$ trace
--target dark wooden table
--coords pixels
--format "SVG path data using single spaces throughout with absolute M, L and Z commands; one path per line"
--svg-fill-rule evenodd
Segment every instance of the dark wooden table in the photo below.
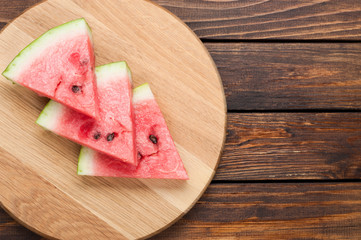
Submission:
M 361 239 L 361 0 L 305 0 L 301 1 L 285 0 L 214 0 L 210 1 L 190 0 L 156 0 L 155 2 L 170 10 L 188 24 L 206 45 L 218 67 L 224 84 L 228 107 L 228 125 L 226 145 L 217 173 L 209 188 L 191 211 L 173 226 L 153 238 L 156 239 Z M 31 232 L 16 222 L 0 209 L 0 239 L 41 239 L 41 237 Z M 26 10 L 40 0 L 0 0 L 0 28 Z

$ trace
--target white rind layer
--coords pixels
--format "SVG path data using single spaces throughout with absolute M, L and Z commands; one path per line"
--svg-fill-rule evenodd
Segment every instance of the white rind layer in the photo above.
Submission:
M 94 175 L 94 168 L 93 164 L 96 151 L 95 153 L 95 151 L 91 149 L 86 147 L 82 147 L 80 151 L 78 162 L 78 166 L 77 173 L 79 175 Z
M 65 106 L 59 103 L 52 100 L 49 101 L 49 102 L 42 111 L 37 120 L 36 123 L 45 128 L 49 130 L 54 130 L 56 127 L 60 118 L 62 117 L 63 113 L 65 110 Z
M 152 92 L 148 83 L 144 83 L 146 84 L 143 84 L 134 89 L 133 90 L 133 103 L 135 104 L 141 102 L 145 100 L 152 99 L 154 99 L 154 96 Z
M 11 80 L 15 81 L 21 72 L 25 69 L 28 64 L 32 62 L 34 58 L 39 55 L 45 50 L 58 42 L 64 41 L 71 38 L 82 35 L 88 35 L 92 43 L 93 43 L 92 35 L 91 30 L 88 25 L 84 18 L 80 18 L 66 23 L 51 29 L 36 39 L 20 52 L 13 60 L 8 66 L 2 74 L 2 75 Z
M 122 61 L 123 62 L 116 62 L 96 67 L 95 70 L 97 81 L 97 85 L 100 86 L 107 83 L 111 79 L 116 79 L 127 77 L 129 78 L 130 83 L 132 82 L 130 70 L 126 62 Z

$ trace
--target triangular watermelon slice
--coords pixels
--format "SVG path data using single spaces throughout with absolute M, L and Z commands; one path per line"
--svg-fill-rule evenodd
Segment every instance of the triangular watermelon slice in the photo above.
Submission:
M 43 110 L 38 119 L 37 123 L 47 129 L 59 135 L 113 157 L 130 164 L 138 165 L 135 148 L 134 123 L 134 118 L 132 102 L 131 77 L 129 68 L 125 62 L 118 62 L 97 67 L 95 71 L 98 83 L 99 113 L 98 121 L 52 100 L 47 105 Z
M 50 30 L 31 43 L 19 53 L 7 67 L 2 75 L 11 80 L 36 92 L 41 96 L 45 96 L 92 117 L 97 117 L 98 101 L 96 94 L 96 83 L 94 73 L 94 56 L 91 30 L 85 20 L 82 18 L 61 25 Z
M 183 163 L 176 149 L 175 145 L 168 129 L 164 118 L 148 84 L 144 84 L 133 90 L 133 104 L 135 115 L 136 139 L 136 143 L 138 154 L 139 162 L 138 166 L 132 166 L 116 159 L 90 149 L 83 147 L 79 156 L 78 171 L 78 175 L 87 175 L 113 177 L 146 178 L 181 179 L 188 179 Z

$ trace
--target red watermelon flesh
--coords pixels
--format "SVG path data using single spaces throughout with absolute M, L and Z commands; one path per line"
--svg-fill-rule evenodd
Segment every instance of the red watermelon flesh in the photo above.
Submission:
M 85 147 L 82 148 L 79 158 L 78 169 L 78 175 L 84 175 L 114 177 L 143 178 L 183 179 L 188 179 L 183 163 L 176 148 L 160 109 L 152 93 L 148 84 L 144 84 L 133 90 L 133 103 L 135 115 L 136 137 L 136 143 L 139 162 L 138 166 L 133 166 L 120 161 L 116 159 L 90 149 Z
M 135 150 L 134 121 L 133 107 L 131 102 L 132 96 L 130 71 L 125 62 L 119 62 L 97 67 L 95 70 L 98 84 L 99 112 L 99 119 L 97 120 L 74 110 L 54 101 L 50 101 L 38 118 L 37 123 L 47 129 L 59 135 L 113 157 L 121 161 L 136 165 L 138 164 Z
M 84 19 L 78 19 L 53 28 L 34 41 L 21 51 L 7 67 L 3 74 L 7 78 L 34 91 L 40 95 L 45 96 L 85 114 L 93 117 L 97 117 L 98 101 L 96 94 L 96 82 L 94 72 L 94 57 L 91 31 Z

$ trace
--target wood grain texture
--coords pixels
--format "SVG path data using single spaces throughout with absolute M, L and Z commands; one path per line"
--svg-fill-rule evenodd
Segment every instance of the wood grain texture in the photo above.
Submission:
M 361 179 L 361 113 L 318 113 L 232 113 L 228 115 L 228 133 L 224 152 L 215 177 L 216 180 L 261 180 L 300 179 Z
M 45 238 L 43 238 L 35 233 L 27 229 L 19 223 L 17 222 L 11 217 L 1 208 L 0 209 L 0 239 L 13 240 L 18 240 L 22 239 L 31 240 L 45 240 Z
M 76 175 L 77 156 L 79 152 L 79 146 L 44 130 L 35 124 L 35 120 L 47 100 L 18 85 L 13 85 L 4 78 L 0 78 L 1 128 L 3 133 L 0 137 L 0 177 L 0 200 L 5 209 L 23 224 L 32 230 L 47 236 L 63 239 L 131 239 L 147 237 L 171 225 L 193 206 L 211 181 L 218 163 L 225 137 L 226 107 L 222 84 L 212 59 L 201 42 L 184 24 L 167 12 L 150 2 L 141 0 L 93 0 L 90 5 L 88 0 L 49 0 L 34 7 L 24 13 L 3 30 L 0 36 L 0 69 L 4 69 L 14 56 L 34 39 L 50 28 L 76 18 L 85 17 L 92 30 L 95 44 L 96 66 L 126 59 L 132 71 L 133 83 L 135 87 L 145 82 L 149 82 L 172 135 L 190 178 L 188 181 L 146 179 L 128 179 L 81 177 Z
M 235 1 L 227 0 L 214 0 L 210 1 L 192 0 L 154 0 L 152 1 L 166 8 L 182 19 L 200 38 L 207 39 L 243 39 L 247 40 L 258 39 L 308 39 L 351 40 L 361 40 L 361 6 L 358 0 L 308 0 L 304 1 L 282 0 L 239 0 Z M 10 20 L 16 17 L 25 9 L 41 1 L 42 0 L 18 0 L 12 1 L 0 0 L 0 6 L 2 6 L 0 12 L 0 27 Z
M 361 183 L 284 183 L 221 184 L 212 184 L 192 210 L 173 226 L 153 238 L 154 239 L 285 239 L 357 239 L 361 234 Z M 19 228 L 19 225 L 7 217 L 4 212 L 0 212 L 0 226 L 9 225 Z M 19 238 L 13 239 L 42 239 L 27 231 L 18 233 Z M 14 236 L 0 231 L 0 239 L 9 239 Z
M 361 55 L 361 45 L 356 43 L 270 43 L 210 43 L 206 45 L 217 65 L 223 80 L 229 110 L 263 110 L 316 109 L 361 109 Z
M 0 12 L 0 22 L 3 24 L 9 23 L 9 22 L 17 17 L 23 12 L 27 9 L 42 1 L 43 0 L 11 0 L 13 1 L 0 0 L 0 7 L 1 5 Z
M 253 184 L 219 184 L 211 185 L 195 207 L 179 222 L 153 239 L 318 239 L 358 239 L 361 234 L 361 183 L 255 183 Z
M 79 238 L 79 234 L 84 239 L 114 238 L 119 239 L 125 239 L 126 236 L 122 234 L 108 221 L 104 221 L 101 216 L 94 213 L 94 211 L 78 201 L 74 201 L 74 197 L 61 190 L 56 186 L 29 168 L 24 166 L 20 160 L 9 154 L 3 149 L 1 149 L 1 163 L 0 174 L 2 181 L 0 187 L 2 207 L 6 209 L 21 223 L 25 225 L 33 231 L 46 236 L 55 237 L 59 239 L 74 239 Z M 73 227 L 69 227 L 66 222 L 69 222 Z M 12 176 L 11 180 L 8 176 Z
M 305 0 L 301 1 L 285 0 L 212 0 L 208 1 L 194 0 L 153 0 L 157 3 L 168 9 L 185 21 L 200 38 L 207 39 L 342 39 L 344 40 L 351 39 L 361 40 L 361 6 L 359 0 Z

